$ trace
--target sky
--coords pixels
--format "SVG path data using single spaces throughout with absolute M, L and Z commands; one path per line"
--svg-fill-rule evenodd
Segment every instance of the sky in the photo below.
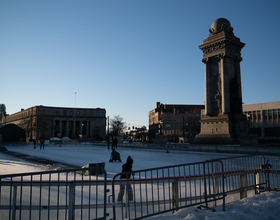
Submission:
M 80 1 L 64 0 L 32 1 L 0 0 L 0 102 L 6 105 L 7 114 L 12 114 L 24 109 L 38 105 L 61 107 L 94 108 L 106 108 L 106 115 L 111 118 L 117 115 L 121 116 L 128 126 L 148 126 L 148 112 L 156 107 L 156 102 L 167 104 L 203 104 L 205 99 L 203 52 L 198 48 L 208 36 L 211 24 L 217 19 L 222 17 L 228 19 L 234 29 L 234 34 L 246 44 L 242 51 L 241 73 L 243 100 L 244 104 L 252 104 L 279 101 L 280 88 L 279 59 L 278 51 L 280 47 L 280 1 L 276 0 L 199 1 L 183 0 L 144 0 L 134 1 L 126 0 L 110 1 L 86 0 Z

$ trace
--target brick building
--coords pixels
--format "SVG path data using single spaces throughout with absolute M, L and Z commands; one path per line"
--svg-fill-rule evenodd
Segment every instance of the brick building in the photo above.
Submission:
M 199 121 L 201 116 L 201 110 L 204 109 L 204 105 L 181 105 L 163 104 L 157 101 L 156 108 L 149 112 L 149 131 L 152 137 L 156 134 L 161 135 L 164 140 L 162 140 L 163 142 L 168 141 L 178 141 L 180 136 L 182 137 L 190 139 L 194 138 L 196 134 L 200 133 L 200 125 Z

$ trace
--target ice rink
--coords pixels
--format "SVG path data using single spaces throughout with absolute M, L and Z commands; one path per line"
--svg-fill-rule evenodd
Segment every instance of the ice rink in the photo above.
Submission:
M 169 154 L 165 150 L 126 148 L 118 148 L 117 150 L 121 156 L 122 162 L 115 162 L 109 163 L 109 159 L 112 151 L 103 146 L 87 145 L 64 145 L 61 147 L 58 145 L 45 146 L 45 149 L 40 150 L 39 145 L 35 150 L 32 145 L 25 145 L 23 146 L 7 146 L 8 151 L 13 151 L 42 158 L 49 159 L 81 167 L 89 163 L 96 163 L 105 162 L 105 168 L 109 178 L 113 178 L 114 175 L 121 172 L 121 168 L 129 155 L 134 159 L 133 170 L 138 170 L 159 167 L 199 162 L 212 159 L 243 156 L 239 154 L 231 154 L 183 151 L 169 151 Z M 274 192 L 266 192 L 255 196 L 247 198 L 233 204 L 226 205 L 226 211 L 222 211 L 222 207 L 218 207 L 215 212 L 207 210 L 199 210 L 194 207 L 183 209 L 174 214 L 169 213 L 159 216 L 152 217 L 148 219 L 160 220 L 199 219 L 257 219 L 279 219 L 280 213 L 280 193 Z M 50 170 L 53 168 L 34 163 L 28 162 L 12 156 L 0 153 L 0 165 L 1 163 L 0 175 L 8 174 L 44 171 Z M 267 159 L 272 157 L 264 157 Z

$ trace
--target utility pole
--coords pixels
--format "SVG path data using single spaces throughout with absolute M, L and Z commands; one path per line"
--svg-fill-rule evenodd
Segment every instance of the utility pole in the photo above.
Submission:
M 185 142 L 184 127 L 184 115 L 183 118 L 183 141 Z
M 76 138 L 76 124 L 75 120 L 76 108 L 76 91 L 75 93 L 75 104 L 74 108 L 73 123 L 73 138 Z
M 108 140 L 109 138 L 109 115 L 108 117 L 108 123 L 107 128 Z
M 109 130 L 109 117 L 108 115 L 108 120 L 107 133 L 108 137 L 107 135 L 107 144 L 109 150 L 110 147 L 110 143 Z M 113 149 L 113 146 L 112 147 Z

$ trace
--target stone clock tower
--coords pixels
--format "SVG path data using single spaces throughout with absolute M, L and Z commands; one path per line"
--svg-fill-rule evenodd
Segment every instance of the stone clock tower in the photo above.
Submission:
M 205 111 L 201 119 L 201 133 L 196 136 L 196 143 L 244 143 L 246 142 L 251 143 L 251 141 L 247 134 L 247 118 L 242 112 L 242 96 L 241 85 L 240 62 L 242 61 L 241 54 L 241 49 L 246 45 L 239 40 L 239 38 L 234 35 L 230 22 L 224 18 L 216 19 L 209 30 L 209 35 L 199 47 L 203 52 L 203 62 L 205 66 Z

